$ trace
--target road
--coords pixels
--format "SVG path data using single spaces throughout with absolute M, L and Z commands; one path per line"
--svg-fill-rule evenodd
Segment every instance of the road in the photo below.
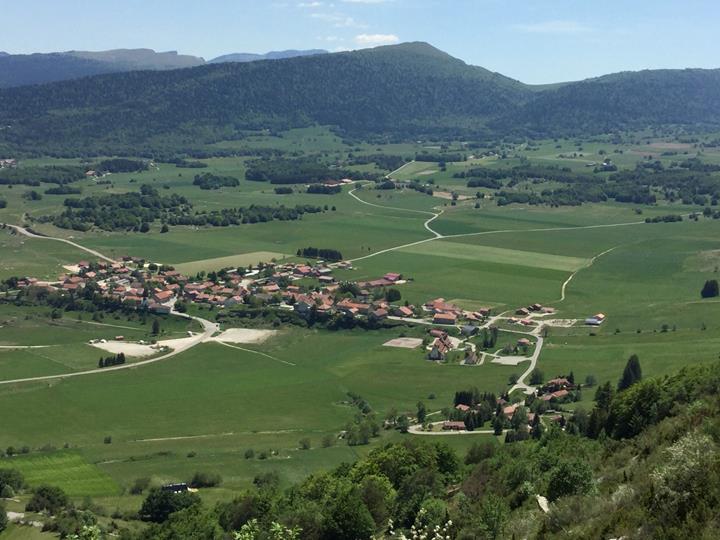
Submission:
M 641 224 L 646 225 L 645 221 L 637 221 L 620 223 L 577 226 L 519 229 L 507 229 L 445 235 L 438 232 L 430 227 L 430 223 L 442 215 L 442 209 L 438 213 L 427 211 L 380 205 L 363 200 L 353 193 L 359 188 L 355 188 L 347 193 L 353 198 L 366 205 L 379 208 L 424 214 L 433 216 L 424 222 L 424 226 L 433 236 L 425 239 L 388 248 L 363 256 L 353 259 L 348 259 L 348 263 L 363 260 L 383 254 L 426 243 L 436 240 L 488 235 L 520 233 L 565 231 L 632 226 Z M 564 301 L 564 288 L 572 279 L 573 275 L 563 284 L 562 298 Z M 592 261 L 614 249 L 612 248 L 593 257 Z
M 535 392 L 535 388 L 525 383 L 525 381 L 530 375 L 535 368 L 544 342 L 544 338 L 538 335 L 537 337 L 537 342 L 533 353 L 530 358 L 530 364 L 526 371 L 518 378 L 517 382 L 513 385 L 509 391 L 511 393 L 516 390 L 522 390 L 526 395 L 530 395 Z
M 56 241 L 65 243 L 86 252 L 106 261 L 111 263 L 118 262 L 113 259 L 95 250 L 88 248 L 69 240 L 61 238 L 39 235 L 35 234 L 20 226 L 11 224 L 5 224 L 6 226 L 15 230 L 20 234 L 30 238 L 48 240 Z
M 195 335 L 168 353 L 151 359 L 115 366 L 68 373 L 0 381 L 0 385 L 30 382 L 34 382 L 68 378 L 96 374 L 108 373 L 125 369 L 130 369 L 139 367 L 162 361 L 177 355 L 211 338 L 215 333 L 219 331 L 219 324 L 200 318 L 177 312 L 173 310 L 171 314 L 181 317 L 198 321 L 203 327 L 203 332 Z

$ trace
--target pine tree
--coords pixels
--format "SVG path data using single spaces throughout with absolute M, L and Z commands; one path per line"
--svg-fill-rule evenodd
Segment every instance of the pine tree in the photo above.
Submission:
M 709 298 L 716 297 L 720 295 L 720 287 L 717 280 L 713 279 L 714 280 L 707 280 L 704 285 L 701 291 L 701 298 Z
M 638 356 L 633 353 L 628 360 L 621 378 L 618 384 L 618 391 L 624 390 L 641 380 L 642 374 Z

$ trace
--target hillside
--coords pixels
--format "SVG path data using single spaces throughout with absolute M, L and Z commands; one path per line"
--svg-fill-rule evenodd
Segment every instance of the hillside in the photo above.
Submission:
M 720 70 L 667 70 L 617 74 L 580 82 L 535 88 L 479 67 L 470 66 L 425 43 L 408 43 L 358 51 L 282 59 L 271 62 L 221 63 L 180 70 L 119 73 L 57 83 L 41 87 L 22 87 L 0 91 L 3 106 L 0 121 L 8 127 L 0 133 L 0 144 L 12 149 L 39 149 L 62 153 L 116 151 L 124 149 L 185 148 L 238 137 L 248 130 L 266 129 L 279 130 L 316 124 L 336 125 L 343 134 L 360 137 L 388 137 L 399 139 L 434 137 L 491 138 L 508 135 L 554 136 L 581 132 L 596 133 L 669 124 L 691 124 L 720 125 Z
M 468 65 L 425 44 L 406 44 L 353 52 L 293 58 L 271 62 L 228 63 L 162 72 L 131 72 L 63 82 L 41 87 L 23 87 L 0 92 L 3 103 L 2 124 L 12 126 L 2 132 L 2 141 L 16 147 L 38 146 L 48 149 L 89 149 L 112 145 L 136 145 L 167 137 L 195 142 L 235 137 L 244 130 L 265 128 L 283 129 L 316 123 L 338 125 L 348 132 L 362 134 L 376 133 L 413 134 L 424 132 L 458 133 L 479 129 L 486 118 L 508 112 L 530 94 L 524 85 L 500 75 Z
M 241 62 L 247 62 L 263 60 L 274 60 L 298 57 L 301 56 L 310 56 L 315 55 L 328 54 L 328 51 L 323 49 L 312 49 L 308 50 L 295 50 L 273 51 L 264 54 L 250 53 L 232 53 L 219 56 L 208 61 L 208 63 Z
M 552 127 L 554 133 L 580 133 L 607 132 L 619 129 L 633 129 L 666 124 L 691 124 L 711 126 L 720 126 L 720 70 L 686 69 L 682 70 L 648 70 L 637 72 L 624 72 L 568 84 L 540 93 L 536 98 L 497 123 L 496 128 L 509 124 L 527 129 L 532 133 L 545 134 L 548 126 Z
M 176 51 L 164 52 L 156 52 L 150 49 L 117 49 L 97 52 L 83 51 L 72 51 L 52 53 L 39 53 L 23 55 L 0 54 L 0 88 L 47 83 L 101 74 L 137 70 L 166 70 L 197 66 L 205 63 L 202 58 L 186 55 L 179 55 Z

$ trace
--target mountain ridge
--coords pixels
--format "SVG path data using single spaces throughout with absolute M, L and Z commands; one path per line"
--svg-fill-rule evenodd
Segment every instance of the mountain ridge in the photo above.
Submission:
M 197 145 L 240 137 L 248 131 L 262 129 L 281 130 L 315 124 L 329 125 L 348 137 L 381 137 L 398 139 L 455 137 L 485 139 L 509 136 L 545 137 L 641 128 L 669 124 L 720 126 L 720 70 L 653 70 L 613 74 L 589 80 L 537 88 L 477 66 L 472 66 L 425 43 L 415 42 L 346 52 L 257 62 L 227 62 L 167 71 L 137 71 L 102 75 L 32 87 L 1 89 L 0 123 L 10 127 L 0 131 L 0 143 L 15 149 L 31 145 L 47 149 L 71 148 L 75 151 L 108 151 L 123 148 L 144 148 L 171 145 Z

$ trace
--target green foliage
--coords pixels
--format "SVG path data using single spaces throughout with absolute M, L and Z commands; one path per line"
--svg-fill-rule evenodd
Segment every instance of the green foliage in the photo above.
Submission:
M 41 512 L 45 511 L 51 514 L 55 514 L 66 507 L 70 504 L 70 500 L 63 490 L 58 487 L 43 485 L 34 489 L 31 497 L 26 506 L 26 511 L 31 512 Z
M 189 485 L 194 488 L 203 488 L 216 487 L 220 485 L 222 481 L 221 475 L 217 473 L 207 472 L 195 472 L 190 480 Z
M 621 391 L 626 389 L 640 381 L 642 378 L 642 372 L 638 356 L 634 354 L 629 357 L 621 378 L 618 383 L 618 390 Z
M 153 524 L 140 534 L 139 540 L 173 540 L 177 539 L 200 540 L 222 540 L 225 536 L 213 512 L 204 509 L 196 504 L 183 509 L 176 510 L 165 520 L 160 524 Z
M 309 258 L 317 258 L 332 261 L 339 261 L 343 259 L 342 253 L 335 249 L 325 248 L 305 247 L 307 248 L 298 249 L 297 256 Z
M 0 533 L 6 529 L 8 525 L 9 521 L 6 511 L 6 508 L 4 502 L 0 501 Z
M 592 468 L 585 460 L 574 459 L 559 462 L 551 471 L 548 486 L 548 498 L 552 501 L 564 496 L 589 493 L 593 486 L 593 481 Z
M 24 486 L 25 482 L 23 474 L 19 471 L 15 469 L 10 469 L 4 468 L 0 470 L 0 490 L 4 489 L 6 486 L 9 487 L 16 492 L 20 491 Z
M 149 493 L 142 505 L 139 512 L 140 518 L 144 521 L 149 521 L 157 523 L 161 523 L 166 521 L 170 515 L 181 510 L 200 504 L 200 498 L 195 493 L 185 492 L 176 493 L 162 489 L 154 488 Z
M 714 279 L 710 280 L 707 280 L 704 285 L 701 291 L 701 298 L 711 298 L 716 297 L 720 295 L 720 287 L 718 284 L 718 280 Z
M 96 167 L 98 171 L 114 173 L 122 173 L 139 172 L 148 170 L 149 166 L 147 162 L 143 161 L 124 158 L 114 158 L 112 159 L 107 159 L 100 162 Z
M 228 176 L 221 176 L 210 173 L 204 173 L 194 177 L 193 185 L 199 186 L 202 190 L 216 190 L 225 187 L 235 187 L 239 186 L 239 180 L 236 178 Z

